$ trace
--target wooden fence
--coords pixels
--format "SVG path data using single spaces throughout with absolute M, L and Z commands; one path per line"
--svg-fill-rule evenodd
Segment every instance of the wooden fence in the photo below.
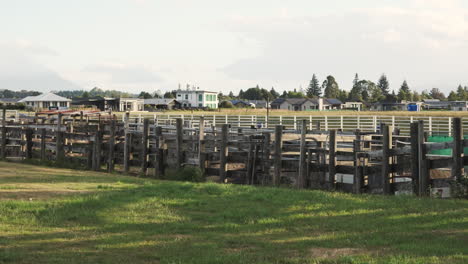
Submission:
M 308 119 L 300 120 L 297 129 L 288 129 L 279 125 L 269 129 L 237 127 L 227 124 L 216 126 L 205 121 L 203 117 L 199 117 L 198 122 L 185 122 L 178 118 L 174 124 L 163 125 L 153 119 L 135 120 L 127 113 L 122 121 L 114 115 L 95 114 L 87 115 L 82 114 L 37 115 L 33 120 L 19 122 L 3 118 L 1 130 L 1 159 L 37 159 L 71 163 L 96 171 L 103 170 L 137 174 L 146 177 L 163 178 L 167 170 L 190 166 L 200 167 L 204 174 L 220 182 L 272 186 L 287 185 L 302 188 L 339 190 L 356 193 L 394 194 L 409 193 L 428 195 L 431 190 L 441 196 L 449 196 L 451 183 L 464 177 L 464 167 L 468 162 L 463 153 L 463 148 L 468 146 L 468 140 L 464 140 L 460 118 L 453 118 L 452 127 L 454 142 L 430 143 L 425 140 L 424 120 L 411 123 L 411 136 L 400 135 L 398 129 L 382 124 L 381 133 L 358 131 L 349 132 L 336 130 L 323 130 L 323 123 L 311 123 Z M 430 153 L 440 149 L 452 149 L 452 155 L 435 155 Z

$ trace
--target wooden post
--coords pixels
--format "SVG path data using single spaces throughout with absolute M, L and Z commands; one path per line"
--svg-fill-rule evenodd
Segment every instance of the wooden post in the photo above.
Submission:
M 182 167 L 183 161 L 183 154 L 182 150 L 183 138 L 183 123 L 182 119 L 178 118 L 177 120 L 176 118 L 176 158 L 177 162 L 176 164 L 176 168 L 179 169 Z
M 56 160 L 60 162 L 63 162 L 65 157 L 65 154 L 63 146 L 63 132 L 61 131 L 62 127 L 62 122 L 63 114 L 59 112 L 57 122 L 56 142 Z
M 452 165 L 451 176 L 455 179 L 461 179 L 463 176 L 463 156 L 462 158 L 463 150 L 463 138 L 462 125 L 461 118 L 453 118 L 453 146 L 452 153 L 453 161 Z
M 46 128 L 42 128 L 41 131 L 41 139 L 40 154 L 41 160 L 44 161 L 46 160 Z M 43 122 L 45 121 L 44 119 Z
M 419 194 L 419 183 L 420 185 L 419 178 L 419 144 L 418 140 L 419 122 L 414 122 L 412 123 L 411 124 L 410 131 L 411 139 L 410 137 L 411 145 L 411 162 L 412 180 L 413 190 L 415 194 Z
M 307 128 L 307 124 L 306 120 L 302 120 L 301 123 L 301 129 L 300 148 L 299 165 L 298 172 L 299 170 L 297 181 L 297 188 L 304 188 L 305 184 L 305 180 L 306 176 L 305 177 L 306 171 L 306 140 Z
M 124 132 L 125 136 L 124 143 L 124 172 L 127 173 L 129 172 L 130 168 L 130 161 L 131 139 L 131 135 L 129 129 L 129 122 L 130 114 L 128 111 L 126 114 L 125 112 L 124 127 Z
M 271 134 L 268 132 L 264 133 L 263 134 L 264 141 L 263 148 L 263 168 L 262 185 L 264 185 L 265 178 L 269 179 L 270 175 L 270 148 Z
M 418 160 L 419 168 L 419 187 L 418 194 L 421 196 L 425 196 L 427 195 L 429 190 L 428 173 L 427 166 L 426 155 L 424 147 L 425 136 L 424 129 L 424 121 L 420 120 L 419 122 L 418 129 L 418 156 L 419 162 Z
M 389 178 L 390 172 L 390 150 L 392 146 L 392 126 L 382 125 L 381 128 L 383 132 L 383 138 L 382 147 L 383 151 L 382 164 L 381 185 L 383 189 L 383 194 L 388 195 L 389 195 L 391 191 L 390 188 L 390 176 Z
M 205 150 L 206 152 L 204 138 L 205 137 L 205 133 L 204 128 L 205 130 L 205 124 L 204 117 L 200 117 L 199 122 L 199 126 L 198 145 L 198 150 L 199 166 L 202 172 L 203 173 L 204 173 L 206 168 L 206 165 Z
M 116 120 L 114 119 L 112 119 L 110 125 L 110 136 L 109 140 L 108 159 L 108 164 L 107 168 L 109 173 L 113 172 L 114 170 L 114 162 L 115 144 L 116 124 Z
M 228 147 L 228 131 L 229 125 L 227 124 L 223 124 L 222 127 L 221 136 L 220 157 L 220 178 L 221 182 L 225 182 L 227 175 L 227 167 Z
M 336 153 L 337 143 L 336 139 L 337 131 L 335 130 L 330 130 L 329 133 L 330 133 L 329 138 L 329 173 L 328 177 L 327 184 L 328 189 L 333 189 L 335 188 L 335 184 L 336 164 Z
M 275 186 L 279 186 L 280 184 L 282 165 L 282 139 L 283 129 L 282 125 L 277 125 L 275 128 L 275 140 L 274 161 L 274 168 L 273 185 Z
M 93 162 L 92 164 L 93 170 L 98 171 L 100 170 L 101 164 L 102 136 L 102 132 L 100 128 L 96 131 L 95 135 L 93 155 Z
M 247 185 L 252 184 L 254 183 L 252 181 L 251 183 L 252 175 L 253 159 L 254 145 L 252 136 L 248 136 L 247 139 L 249 143 L 249 146 L 247 156 L 246 173 L 246 177 L 245 182 Z
M 161 178 L 164 173 L 164 161 L 162 143 L 162 127 L 156 125 L 155 130 L 155 139 L 156 143 L 155 146 L 156 152 L 155 159 L 155 163 L 154 177 L 156 177 Z
M 353 146 L 354 158 L 354 164 L 355 170 L 353 182 L 353 190 L 355 194 L 360 194 L 361 192 L 363 180 L 362 169 L 360 161 L 359 153 L 361 150 L 361 134 L 359 129 L 357 129 L 355 133 L 356 138 L 355 138 Z
M 143 130 L 142 141 L 141 160 L 141 173 L 144 175 L 148 174 L 147 173 L 148 166 L 148 162 L 149 134 L 149 119 L 145 118 L 143 122 Z
M 33 136 L 33 130 L 30 128 L 26 128 L 25 134 L 26 138 L 25 159 L 31 159 L 32 157 L 32 150 L 33 144 L 32 140 Z
M 1 158 L 4 159 L 6 158 L 6 153 L 7 135 L 6 118 L 6 108 L 3 108 L 2 119 L 2 139 L 1 154 Z

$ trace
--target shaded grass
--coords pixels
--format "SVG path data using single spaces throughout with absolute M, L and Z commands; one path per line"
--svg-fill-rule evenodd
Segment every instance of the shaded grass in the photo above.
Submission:
M 51 186 L 56 184 L 58 189 L 64 186 L 87 189 L 87 193 L 75 194 L 36 200 L 0 200 L 0 263 L 247 263 L 468 263 L 468 201 L 458 200 L 437 200 L 406 197 L 356 196 L 346 194 L 243 186 L 156 181 L 90 172 L 45 168 L 0 162 L 0 186 L 11 183 L 19 187 L 30 182 Z

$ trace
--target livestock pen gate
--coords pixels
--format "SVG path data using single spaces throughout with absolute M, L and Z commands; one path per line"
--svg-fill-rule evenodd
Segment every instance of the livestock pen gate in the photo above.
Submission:
M 135 120 L 127 113 L 123 121 L 119 121 L 115 115 L 96 113 L 71 112 L 37 116 L 23 121 L 2 119 L 1 136 L 1 159 L 36 159 L 71 164 L 93 170 L 116 171 L 163 179 L 169 168 L 199 167 L 205 175 L 224 183 L 280 186 L 281 185 L 315 189 L 338 190 L 357 193 L 394 194 L 405 193 L 414 193 L 418 195 L 428 195 L 431 190 L 441 196 L 449 196 L 454 183 L 465 177 L 463 168 L 468 162 L 463 153 L 463 148 L 468 145 L 468 141 L 462 139 L 462 127 L 460 118 L 453 118 L 453 142 L 432 143 L 426 142 L 424 121 L 416 121 L 410 124 L 411 136 L 401 135 L 391 126 L 383 124 L 379 132 L 324 130 L 323 123 L 312 123 L 307 119 L 299 120 L 295 130 L 277 124 L 274 128 L 236 127 L 228 124 L 216 125 L 208 122 L 202 117 L 185 122 L 181 119 L 176 119 L 175 123 L 162 124 L 152 119 Z M 431 154 L 438 149 L 452 149 L 452 155 Z

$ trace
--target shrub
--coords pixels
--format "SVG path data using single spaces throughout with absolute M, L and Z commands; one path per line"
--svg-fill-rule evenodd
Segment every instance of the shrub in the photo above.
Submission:
M 166 171 L 165 177 L 167 180 L 182 181 L 197 182 L 201 182 L 205 181 L 205 180 L 204 176 L 200 168 L 196 167 L 183 167 L 185 168 L 177 169 L 179 170 L 170 169 Z
M 219 104 L 219 108 L 234 108 L 234 104 L 233 106 L 232 102 L 228 101 L 224 101 Z

